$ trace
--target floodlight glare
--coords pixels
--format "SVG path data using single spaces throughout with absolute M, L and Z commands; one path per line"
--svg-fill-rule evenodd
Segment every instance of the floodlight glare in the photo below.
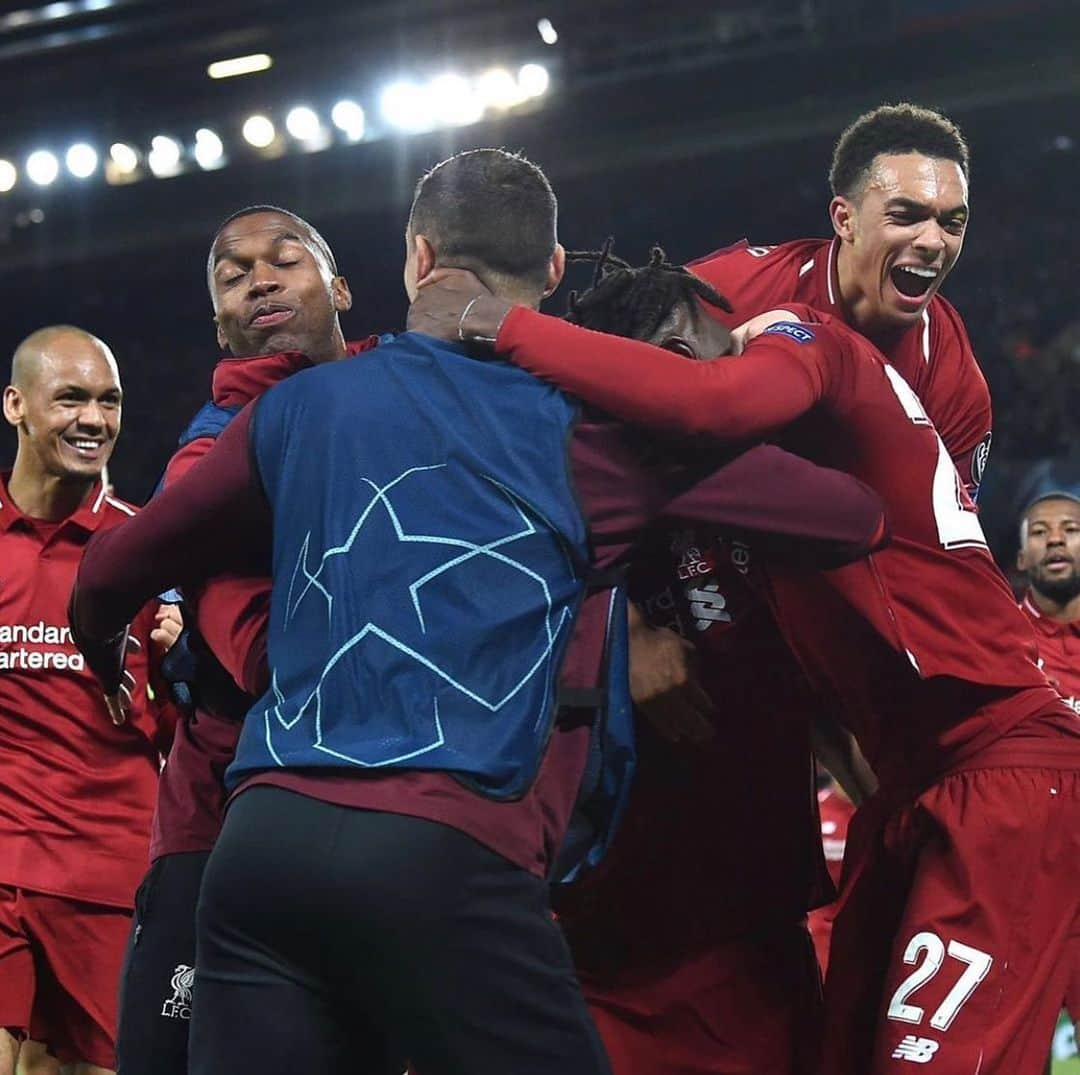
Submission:
M 484 72 L 477 80 L 476 85 L 477 91 L 485 107 L 500 109 L 506 109 L 518 104 L 524 99 L 517 82 L 507 69 L 496 67 Z
M 537 29 L 543 42 L 548 45 L 554 45 L 558 40 L 558 34 L 551 21 L 547 18 L 540 18 L 537 23 Z
M 412 82 L 403 81 L 393 83 L 385 89 L 380 99 L 380 110 L 387 121 L 394 126 L 404 131 L 415 132 L 427 129 L 433 125 L 434 116 L 431 97 L 423 88 Z
M 318 116 L 312 108 L 305 106 L 296 106 L 289 111 L 286 117 L 285 125 L 290 135 L 299 141 L 311 141 L 319 137 L 321 129 L 321 124 Z
M 131 174 L 138 166 L 138 155 L 135 149 L 129 145 L 117 142 L 110 147 L 110 158 L 116 169 L 122 175 Z
M 90 177 L 96 171 L 98 164 L 98 154 L 93 147 L 85 143 L 76 143 L 69 148 L 65 156 L 65 162 L 69 172 L 76 178 L 83 179 Z
M 521 67 L 518 73 L 518 86 L 522 94 L 529 99 L 540 97 L 547 91 L 550 83 L 550 77 L 546 68 L 541 64 L 530 63 Z
M 207 69 L 207 73 L 211 79 L 222 79 L 255 73 L 267 70 L 273 65 L 272 57 L 264 53 L 259 53 L 218 61 L 210 64 Z
M 152 173 L 158 177 L 165 177 L 175 174 L 179 169 L 182 151 L 179 143 L 170 137 L 163 135 L 157 135 L 151 139 L 151 150 L 146 159 Z
M 447 74 L 434 78 L 428 88 L 428 95 L 435 119 L 440 123 L 448 125 L 464 125 L 479 121 L 483 114 L 483 104 L 467 80 L 459 75 Z
M 206 128 L 201 128 L 196 132 L 195 143 L 193 153 L 196 161 L 202 169 L 209 170 L 220 166 L 224 161 L 224 147 L 221 139 L 213 130 Z
M 17 181 L 17 171 L 14 165 L 9 161 L 0 158 L 0 193 L 6 193 L 13 189 Z
M 353 100 L 344 99 L 337 102 L 331 110 L 331 119 L 334 125 L 344 133 L 346 137 L 353 141 L 361 140 L 365 131 L 365 115 L 361 106 Z
M 243 125 L 242 132 L 244 139 L 255 148 L 264 149 L 268 147 L 275 141 L 276 131 L 271 120 L 264 115 L 256 114 L 249 117 Z
M 55 155 L 46 150 L 38 150 L 31 153 L 27 159 L 25 169 L 27 175 L 31 181 L 40 186 L 48 186 L 55 181 L 59 173 L 59 163 Z

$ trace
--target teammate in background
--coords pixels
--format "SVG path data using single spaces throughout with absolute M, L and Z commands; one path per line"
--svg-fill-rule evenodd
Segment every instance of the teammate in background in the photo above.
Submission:
M 5 419 L 19 431 L 14 468 L 0 478 L 0 773 L 0 1075 L 14 1072 L 20 1040 L 29 1036 L 82 1075 L 112 1070 L 117 984 L 139 876 L 143 872 L 161 752 L 167 750 L 173 727 L 168 708 L 147 700 L 148 657 L 156 613 L 148 607 L 137 618 L 132 636 L 139 641 L 129 658 L 133 718 L 121 727 L 111 723 L 98 685 L 72 641 L 66 622 L 67 603 L 82 551 L 91 536 L 135 514 L 133 508 L 107 494 L 100 479 L 121 428 L 121 386 L 115 358 L 104 342 L 73 326 L 52 326 L 33 333 L 17 347 L 3 401 Z M 35 1047 L 32 1064 L 48 1063 Z
M 376 342 L 345 343 L 338 315 L 351 307 L 351 294 L 326 241 L 310 224 L 284 209 L 256 205 L 241 210 L 223 221 L 210 245 L 206 277 L 220 346 L 229 353 L 213 369 L 211 402 L 200 411 L 181 438 L 181 446 L 166 468 L 165 485 L 175 482 L 211 449 L 217 436 L 241 407 L 294 372 L 360 352 Z M 185 1075 L 195 952 L 195 910 L 204 868 L 222 825 L 225 801 L 224 772 L 233 758 L 246 705 L 234 712 L 215 712 L 211 705 L 200 704 L 193 719 L 181 721 L 160 781 L 150 854 L 151 866 L 142 886 L 123 976 L 117 1044 L 118 1075 Z M 270 580 L 236 575 L 217 579 L 187 597 L 196 614 L 198 636 L 190 636 L 203 664 L 218 658 L 235 681 L 243 681 L 245 664 L 264 659 L 263 629 L 269 606 Z M 196 701 L 205 704 L 195 683 Z
M 410 332 L 360 361 L 311 371 L 270 392 L 225 432 L 209 458 L 147 508 L 146 525 L 128 530 L 126 549 L 106 544 L 87 557 L 72 613 L 110 689 L 115 691 L 114 657 L 98 649 L 137 588 L 156 585 L 151 576 L 180 566 L 167 550 L 183 546 L 185 571 L 198 573 L 219 556 L 243 555 L 268 519 L 260 484 L 274 505 L 275 590 L 270 645 L 274 689 L 248 718 L 233 774 L 241 789 L 211 860 L 202 893 L 193 1070 L 230 1071 L 254 1055 L 259 1070 L 287 1070 L 298 1041 L 320 1043 L 323 1067 L 361 1038 L 373 1049 L 387 1032 L 420 1071 L 604 1071 L 547 905 L 545 880 L 574 802 L 589 737 L 578 713 L 559 717 L 552 736 L 537 718 L 534 676 L 516 679 L 534 644 L 517 633 L 545 605 L 539 593 L 499 569 L 509 554 L 519 559 L 562 518 L 564 487 L 550 462 L 566 443 L 564 400 L 498 363 L 474 363 L 462 349 Z M 473 265 L 502 292 L 534 305 L 561 276 L 562 250 L 554 241 L 555 199 L 536 167 L 500 151 L 475 151 L 450 159 L 423 179 L 409 220 L 406 279 L 410 292 L 445 259 Z M 740 457 L 679 498 L 711 523 L 795 535 L 804 525 L 780 521 L 813 514 L 819 553 L 857 555 L 880 534 L 881 519 L 861 486 L 846 490 L 825 471 L 826 499 L 781 479 L 785 457 L 768 448 L 769 480 L 751 453 Z M 611 425 L 581 424 L 571 440 L 571 465 L 597 556 L 609 563 L 674 492 L 659 463 L 651 471 Z M 468 673 L 472 700 L 503 696 L 496 683 L 477 693 L 485 664 L 512 689 L 498 718 L 501 770 L 490 771 L 489 714 L 476 714 L 467 743 L 458 731 L 460 674 Z M 506 799 L 505 781 L 536 761 L 518 745 L 525 730 L 540 748 L 540 772 L 519 797 Z M 507 500 L 494 490 L 510 490 L 514 541 L 492 539 L 479 522 Z M 424 484 L 459 471 L 481 477 L 465 499 Z M 595 681 L 602 645 L 577 654 L 579 687 Z M 315 725 L 292 707 L 305 678 L 319 700 Z M 584 533 L 565 529 L 557 564 L 582 557 Z M 424 668 L 437 673 L 433 729 L 422 697 L 397 697 L 428 689 Z M 348 553 L 379 525 L 380 557 Z M 272 905 L 248 897 L 245 877 L 278 893 Z M 357 474 L 376 482 L 364 500 L 338 495 L 357 486 Z M 411 714 L 391 735 L 384 726 L 404 700 Z M 261 955 L 250 972 L 248 945 L 285 963 L 279 974 Z M 383 700 L 356 722 L 356 697 Z M 392 691 L 380 677 L 386 660 L 399 669 Z M 122 559 L 142 566 L 123 580 L 114 572 Z M 566 592 L 553 574 L 546 606 Z M 296 542 L 282 528 L 301 527 L 307 536 Z M 414 600 L 396 600 L 407 578 Z M 462 896 L 433 902 L 432 890 Z M 458 551 L 431 559 L 439 544 Z M 243 904 L 245 921 L 226 926 Z M 333 981 L 330 1004 L 319 985 Z M 267 827 L 267 840 L 244 831 Z M 422 486 L 410 497 L 407 476 Z
M 910 386 L 867 341 L 834 318 L 800 306 L 759 317 L 734 335 L 746 352 L 734 361 L 693 362 L 663 349 L 586 330 L 488 297 L 457 273 L 432 278 L 423 323 L 456 327 L 465 340 L 494 340 L 495 352 L 629 422 L 741 444 L 766 435 L 857 475 L 884 494 L 894 540 L 866 561 L 815 576 L 769 570 L 769 598 L 785 636 L 817 689 L 859 742 L 881 785 L 853 820 L 826 987 L 826 1038 L 823 1069 L 831 1075 L 895 1075 L 932 1060 L 939 1075 L 965 1075 L 977 1069 L 1019 1075 L 1040 1072 L 1069 972 L 1064 940 L 1080 927 L 1080 726 L 1039 670 L 1034 636 L 989 553 L 976 513 L 942 442 Z M 701 310 L 685 313 L 698 335 L 714 331 Z M 698 340 L 694 354 L 722 354 Z
M 817 796 L 821 827 L 821 839 L 830 877 L 839 893 L 842 868 L 849 824 L 856 808 L 839 783 L 825 771 L 820 771 L 824 781 L 818 790 Z M 833 924 L 838 908 L 838 900 L 811 910 L 808 916 L 808 924 L 822 976 L 826 976 Z
M 731 327 L 765 311 L 796 301 L 833 315 L 872 341 L 917 392 L 973 498 L 982 477 L 990 447 L 991 413 L 989 393 L 959 314 L 938 292 L 960 254 L 968 226 L 969 149 L 958 127 L 942 114 L 910 104 L 883 105 L 859 117 L 839 136 L 828 177 L 833 195 L 829 208 L 834 238 L 797 240 L 776 246 L 749 246 L 745 240 L 689 265 L 731 302 L 733 313 L 721 318 Z
M 1074 711 L 1080 714 L 1080 498 L 1065 492 L 1052 492 L 1040 496 L 1029 505 L 1021 517 L 1017 568 L 1027 575 L 1028 589 L 1021 605 L 1036 631 L 1044 670 L 1051 682 Z
M 1028 589 L 1020 606 L 1035 628 L 1044 673 L 1069 706 L 1080 716 L 1080 498 L 1071 493 L 1057 490 L 1036 498 L 1021 516 L 1017 568 L 1028 576 Z M 1065 995 L 1065 1006 L 1074 1023 L 1080 1026 L 1080 934 L 1069 938 L 1073 973 Z

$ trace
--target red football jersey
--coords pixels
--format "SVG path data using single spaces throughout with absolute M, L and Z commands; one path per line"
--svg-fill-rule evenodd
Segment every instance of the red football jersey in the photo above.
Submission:
M 807 322 L 777 324 L 751 343 L 743 357 L 697 363 L 639 342 L 591 332 L 517 306 L 504 321 L 496 347 L 516 363 L 624 419 L 673 431 L 737 441 L 783 432 L 783 444 L 819 462 L 848 471 L 879 491 L 886 501 L 892 533 L 891 545 L 860 562 L 826 573 L 771 572 L 770 595 L 782 629 L 818 691 L 831 700 L 880 777 L 908 781 L 926 778 L 964 760 L 1037 712 L 1062 710 L 1038 665 L 1034 635 L 990 555 L 975 512 L 946 449 L 910 386 L 868 341 L 832 317 L 795 305 L 793 312 Z
M 813 792 L 809 729 L 817 704 L 757 587 L 758 555 L 749 543 L 683 529 L 634 558 L 630 593 L 652 625 L 674 629 L 695 644 L 700 678 L 713 703 L 714 736 L 704 743 L 671 743 L 657 734 L 643 717 L 638 717 L 638 762 L 633 791 L 614 842 L 596 873 L 558 897 L 557 907 L 578 967 L 601 981 L 621 981 L 641 967 L 660 967 L 734 938 L 791 926 L 811 908 L 833 897 L 822 860 Z
M 145 871 L 151 819 L 162 753 L 172 734 L 172 708 L 148 701 L 146 689 L 154 606 L 148 606 L 135 621 L 132 632 L 143 646 L 129 655 L 127 666 L 136 679 L 132 717 L 120 728 L 111 723 L 99 685 L 72 641 L 67 616 L 68 602 L 83 548 L 95 531 L 113 527 L 135 513 L 133 508 L 95 487 L 80 510 L 60 522 L 46 522 L 23 515 L 8 496 L 6 474 L 0 483 L 0 883 L 124 909 L 132 907 L 135 891 Z
M 989 389 L 976 361 L 964 324 L 956 310 L 939 293 L 930 301 L 919 322 L 882 350 L 884 355 L 914 389 L 946 445 L 969 492 L 974 496 L 982 477 L 990 447 L 991 409 Z M 836 263 L 839 240 L 802 239 L 775 246 L 752 246 L 745 240 L 711 254 L 691 264 L 692 270 L 726 297 L 734 308 L 734 315 L 720 315 L 731 328 L 763 312 L 796 301 L 846 321 L 846 313 L 840 302 Z
M 1073 711 L 1080 716 L 1080 620 L 1063 623 L 1043 614 L 1034 603 L 1029 592 L 1021 603 L 1021 608 L 1035 629 L 1043 670 L 1050 681 Z

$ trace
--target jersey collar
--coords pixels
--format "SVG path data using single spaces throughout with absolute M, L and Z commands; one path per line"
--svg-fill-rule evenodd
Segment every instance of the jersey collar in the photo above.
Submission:
M 106 491 L 99 479 L 92 488 L 80 507 L 65 519 L 59 521 L 60 526 L 75 525 L 88 532 L 96 531 L 105 516 Z M 8 484 L 12 471 L 8 470 L 0 473 L 0 532 L 7 532 L 17 522 L 24 520 L 32 527 L 34 521 L 32 517 L 24 515 L 14 503 L 8 492 Z

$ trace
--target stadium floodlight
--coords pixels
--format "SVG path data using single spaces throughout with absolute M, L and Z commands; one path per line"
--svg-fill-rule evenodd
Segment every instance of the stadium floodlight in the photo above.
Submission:
M 483 72 L 476 81 L 476 89 L 484 106 L 496 109 L 507 109 L 521 103 L 524 98 L 517 81 L 506 68 L 496 67 Z
M 0 193 L 6 193 L 12 190 L 16 184 L 18 176 L 16 167 L 9 161 L 4 159 L 0 159 Z
M 520 91 L 528 99 L 538 98 L 547 92 L 550 82 L 550 78 L 547 68 L 542 65 L 534 63 L 530 63 L 522 66 L 519 71 L 517 80 Z
M 543 42 L 549 46 L 557 43 L 558 39 L 558 34 L 550 19 L 546 18 L 540 18 L 537 23 L 537 29 Z
M 331 109 L 331 119 L 334 125 L 351 141 L 358 141 L 363 138 L 365 131 L 365 114 L 363 108 L 355 101 L 348 99 L 341 99 Z
M 147 157 L 147 163 L 152 173 L 157 177 L 161 178 L 175 175 L 180 169 L 182 150 L 180 144 L 174 139 L 165 135 L 155 135 L 151 141 L 151 150 Z
M 467 79 L 459 75 L 446 74 L 434 78 L 428 87 L 428 94 L 432 107 L 433 114 L 438 123 L 448 125 L 465 125 L 479 121 L 483 114 L 483 103 Z
M 405 132 L 416 132 L 425 130 L 433 126 L 434 118 L 433 104 L 430 93 L 416 83 L 407 81 L 400 81 L 391 84 L 383 92 L 380 98 L 380 110 L 384 118 L 392 125 Z
M 257 73 L 269 69 L 273 63 L 272 57 L 264 53 L 257 53 L 214 62 L 208 65 L 207 73 L 211 79 L 223 79 Z
M 292 108 L 286 116 L 285 125 L 288 132 L 295 139 L 302 142 L 310 142 L 318 139 L 322 129 L 321 123 L 317 114 L 311 107 L 301 105 Z
M 267 116 L 260 114 L 254 114 L 244 122 L 242 130 L 243 137 L 249 144 L 258 149 L 266 149 L 273 143 L 276 137 L 276 131 L 273 123 Z
M 134 172 L 138 166 L 139 157 L 137 151 L 128 144 L 118 142 L 111 145 L 109 154 L 112 164 L 120 175 L 128 175 Z
M 46 150 L 36 150 L 29 155 L 26 161 L 25 170 L 29 179 L 38 186 L 48 186 L 55 181 L 59 173 L 59 162 L 54 154 Z
M 65 160 L 68 171 L 75 177 L 81 179 L 89 178 L 96 171 L 98 164 L 98 155 L 95 149 L 87 143 L 75 143 L 66 151 Z
M 221 138 L 212 130 L 208 128 L 199 128 L 196 133 L 193 154 L 200 167 L 204 170 L 210 170 L 221 166 L 224 162 L 224 148 Z

